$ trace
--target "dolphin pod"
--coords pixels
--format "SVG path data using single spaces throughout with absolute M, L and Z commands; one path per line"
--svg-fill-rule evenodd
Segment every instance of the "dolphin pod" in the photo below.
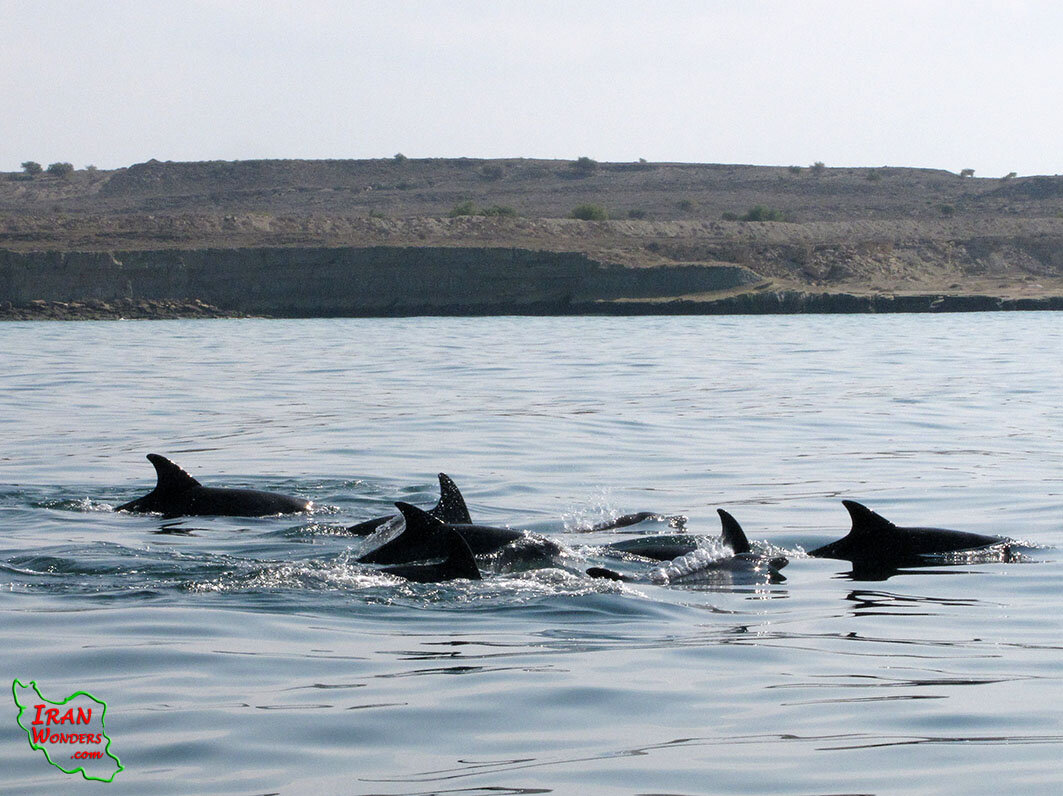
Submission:
M 395 504 L 403 521 L 401 530 L 359 557 L 358 562 L 380 565 L 380 571 L 420 583 L 482 578 L 475 556 L 493 556 L 496 563 L 514 560 L 540 566 L 559 557 L 564 549 L 553 540 L 537 534 L 505 528 L 474 524 L 459 488 L 445 473 L 439 473 L 440 497 L 436 505 L 425 511 L 403 501 Z M 785 557 L 754 553 L 741 526 L 727 511 L 717 509 L 722 523 L 721 539 L 732 555 L 707 559 L 695 536 L 684 533 L 648 535 L 606 544 L 601 549 L 606 556 L 668 562 L 648 576 L 626 575 L 600 566 L 585 570 L 593 578 L 679 584 L 725 575 L 731 579 L 762 580 L 773 583 L 786 581 L 779 571 L 789 562 Z M 853 525 L 845 537 L 809 551 L 810 557 L 846 560 L 865 572 L 930 563 L 935 555 L 980 550 L 1001 544 L 1009 554 L 1008 538 L 932 527 L 898 526 L 856 501 L 843 500 Z M 186 515 L 261 516 L 302 512 L 312 508 L 309 500 L 266 491 L 204 486 L 173 462 L 159 454 L 147 455 L 157 473 L 157 486 L 148 494 L 119 506 L 116 511 L 159 513 L 169 517 Z M 648 519 L 665 520 L 678 528 L 686 519 L 639 511 L 590 527 L 589 532 L 622 528 Z M 353 535 L 375 534 L 395 515 L 370 519 L 346 528 Z

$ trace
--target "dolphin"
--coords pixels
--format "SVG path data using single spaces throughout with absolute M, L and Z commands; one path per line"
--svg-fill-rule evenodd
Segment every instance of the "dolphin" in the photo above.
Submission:
M 634 555 L 661 561 L 668 561 L 691 552 L 697 548 L 697 537 L 685 534 L 655 534 L 646 536 L 622 540 L 604 545 L 605 550 L 611 553 L 616 553 Z
M 159 513 L 172 517 L 186 515 L 255 516 L 302 512 L 310 507 L 309 501 L 276 493 L 256 490 L 206 487 L 173 462 L 160 455 L 148 453 L 147 458 L 154 466 L 157 474 L 157 486 L 146 495 L 119 506 L 116 511 Z
M 600 522 L 587 528 L 581 529 L 581 532 L 597 532 L 622 528 L 640 523 L 648 520 L 667 521 L 671 527 L 681 529 L 685 527 L 687 517 L 680 515 L 663 515 L 655 512 L 641 511 L 633 513 L 622 515 L 614 519 Z
M 380 571 L 401 577 L 410 581 L 423 583 L 438 582 L 458 579 L 481 580 L 481 575 L 469 546 L 458 532 L 447 528 L 443 535 L 443 549 L 445 553 L 443 560 L 437 563 L 413 564 L 404 564 L 382 567 Z
M 454 481 L 444 473 L 439 473 L 438 478 L 440 486 L 440 498 L 436 505 L 427 511 L 428 514 L 446 523 L 472 524 L 471 518 L 462 495 Z M 367 520 L 349 527 L 345 530 L 354 535 L 368 535 L 372 533 L 385 523 L 396 517 L 396 515 L 388 515 Z
M 747 537 L 738 522 L 726 511 L 718 509 L 722 524 L 722 542 L 732 550 L 732 555 L 716 559 L 707 559 L 705 551 L 696 549 L 674 559 L 667 565 L 652 572 L 648 578 L 649 582 L 678 584 L 712 580 L 722 574 L 729 575 L 733 580 L 737 575 L 750 580 L 766 579 L 773 584 L 783 582 L 787 579 L 779 572 L 789 561 L 783 556 L 766 556 L 752 552 Z M 585 571 L 591 577 L 630 582 L 647 579 L 630 576 L 602 567 L 593 567 Z
M 916 562 L 923 556 L 935 554 L 978 549 L 1006 542 L 1005 538 L 960 531 L 936 528 L 898 526 L 861 504 L 850 500 L 843 500 L 843 504 L 851 516 L 852 527 L 848 535 L 841 539 L 810 551 L 809 556 L 847 560 L 859 565 L 883 565 Z
M 405 526 L 400 534 L 357 559 L 362 563 L 397 564 L 439 558 L 447 554 L 446 546 L 447 530 L 453 530 L 461 536 L 475 555 L 482 555 L 495 552 L 518 540 L 534 540 L 543 557 L 560 554 L 560 547 L 552 541 L 510 529 L 470 524 L 446 523 L 425 511 L 404 502 L 396 502 L 396 506 L 404 518 Z

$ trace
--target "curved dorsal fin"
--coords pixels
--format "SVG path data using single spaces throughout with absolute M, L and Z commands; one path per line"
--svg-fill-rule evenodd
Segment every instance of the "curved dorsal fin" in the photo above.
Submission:
M 147 459 L 154 465 L 157 475 L 156 491 L 168 493 L 183 491 L 193 487 L 200 486 L 199 482 L 180 467 L 173 462 L 158 454 L 148 454 Z
M 405 528 L 399 537 L 410 540 L 422 537 L 426 537 L 444 530 L 445 524 L 427 512 L 413 505 L 401 501 L 395 503 L 405 522 Z
M 722 509 L 717 509 L 722 522 L 722 538 L 725 544 L 730 547 L 735 555 L 749 552 L 750 548 L 748 540 L 741 527 L 734 517 Z
M 852 524 L 851 534 L 870 534 L 882 530 L 888 530 L 896 527 L 893 523 L 858 502 L 843 499 L 843 504 L 851 516 Z
M 444 473 L 438 473 L 440 488 L 440 497 L 435 507 L 427 511 L 430 515 L 446 523 L 463 524 L 472 524 L 472 520 L 462 495 L 454 481 Z
M 482 580 L 481 575 L 470 547 L 463 537 L 452 529 L 447 532 L 445 541 L 446 557 L 445 562 L 448 568 L 448 574 L 455 578 L 463 578 L 471 580 Z

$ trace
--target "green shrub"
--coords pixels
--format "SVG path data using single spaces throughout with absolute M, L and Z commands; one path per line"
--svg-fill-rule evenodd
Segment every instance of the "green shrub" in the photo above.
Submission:
M 676 205 L 678 209 L 685 212 L 689 212 L 695 209 L 696 205 L 695 202 L 690 199 L 682 199 L 677 202 Z
M 1017 175 L 1016 171 L 1012 171 L 1005 175 L 1004 175 L 1002 179 L 1007 180 L 1014 179 Z
M 573 209 L 571 214 L 571 218 L 591 221 L 598 221 L 607 220 L 608 216 L 607 212 L 602 206 L 593 204 L 582 204 Z
M 67 178 L 73 173 L 74 169 L 73 165 L 68 162 L 57 162 L 49 165 L 46 170 L 49 174 L 63 178 Z
M 480 168 L 478 173 L 483 179 L 494 181 L 501 179 L 504 175 L 504 169 L 499 163 L 487 163 Z
M 740 217 L 734 212 L 727 211 L 721 214 L 721 219 L 725 221 L 737 221 Z
M 941 204 L 938 208 L 943 216 L 950 217 L 954 215 L 955 211 L 955 206 L 950 204 Z
M 960 171 L 960 178 L 974 177 L 975 170 L 971 168 L 965 168 Z
M 394 155 L 392 159 L 397 164 L 403 164 L 407 162 L 408 158 L 400 152 Z
M 875 170 L 869 170 L 866 175 L 866 179 L 869 181 L 878 181 L 882 179 L 882 175 L 879 171 Z
M 27 175 L 34 176 L 40 174 L 43 170 L 41 164 L 33 161 L 26 161 L 21 164 L 22 169 Z
M 586 177 L 591 175 L 598 171 L 599 166 L 598 162 L 587 156 L 581 156 L 571 164 L 571 169 L 577 176 Z
M 513 207 L 500 205 L 495 205 L 485 208 L 479 212 L 480 215 L 490 217 L 515 217 L 518 215 L 516 210 Z
M 796 165 L 792 165 L 788 167 L 790 173 L 797 175 L 802 172 L 802 167 Z
M 743 221 L 769 221 L 782 222 L 788 220 L 788 216 L 782 211 L 769 208 L 763 205 L 756 205 L 749 210 L 741 219 Z
M 646 211 L 642 209 L 630 209 L 627 214 L 629 219 L 634 219 L 636 220 L 645 219 L 648 215 Z
M 813 173 L 818 176 L 824 173 L 826 169 L 825 164 L 821 161 L 817 161 L 811 165 L 810 168 Z
M 478 213 L 477 209 L 472 201 L 465 201 L 455 205 L 449 212 L 448 217 L 470 216 L 477 215 Z

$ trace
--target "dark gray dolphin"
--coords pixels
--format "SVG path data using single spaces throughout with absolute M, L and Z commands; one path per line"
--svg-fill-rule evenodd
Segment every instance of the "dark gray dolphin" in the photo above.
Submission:
M 176 464 L 160 455 L 148 453 L 147 458 L 154 466 L 157 474 L 157 485 L 151 493 L 117 507 L 117 511 L 160 513 L 169 516 L 194 515 L 244 516 L 262 516 L 305 511 L 310 505 L 309 501 L 276 493 L 247 489 L 205 487 Z
M 747 537 L 738 522 L 726 511 L 718 509 L 722 524 L 722 542 L 733 550 L 733 555 L 709 560 L 698 553 L 703 551 L 692 550 L 674 559 L 666 566 L 656 570 L 647 577 L 632 577 L 603 567 L 592 567 L 585 572 L 592 577 L 623 581 L 648 580 L 652 582 L 678 584 L 710 581 L 721 575 L 728 576 L 733 582 L 737 577 L 749 580 L 766 580 L 772 583 L 782 583 L 787 579 L 779 572 L 789 561 L 783 556 L 765 556 L 752 552 Z
M 439 473 L 438 478 L 440 486 L 440 498 L 436 505 L 426 512 L 432 516 L 446 523 L 454 523 L 471 524 L 472 520 L 462 495 L 456 484 L 444 473 Z M 377 530 L 380 526 L 394 518 L 397 515 L 388 515 L 367 520 L 346 528 L 348 532 L 355 535 L 368 535 Z
M 884 565 L 918 561 L 921 556 L 977 549 L 1006 542 L 1005 538 L 960 531 L 936 528 L 898 526 L 859 503 L 845 499 L 843 503 L 851 516 L 852 527 L 848 535 L 839 540 L 810 551 L 809 556 L 846 560 L 863 565 Z
M 382 567 L 381 571 L 404 578 L 410 581 L 425 583 L 447 581 L 457 579 L 481 580 L 481 575 L 469 546 L 457 531 L 449 529 L 444 531 L 443 546 L 445 557 L 439 563 L 405 564 Z
M 539 539 L 523 532 L 502 528 L 469 524 L 445 523 L 419 508 L 403 502 L 396 502 L 396 506 L 404 518 L 405 526 L 401 533 L 358 559 L 361 563 L 398 564 L 443 557 L 446 553 L 447 530 L 452 530 L 460 534 L 475 555 L 491 554 L 518 540 L 540 540 L 544 556 L 560 553 L 560 547 L 546 539 Z
M 685 526 L 687 518 L 681 515 L 663 515 L 655 512 L 641 511 L 633 513 L 622 515 L 614 519 L 603 521 L 584 529 L 578 529 L 582 532 L 596 532 L 617 529 L 637 524 L 648 520 L 667 521 L 671 527 L 681 529 Z

